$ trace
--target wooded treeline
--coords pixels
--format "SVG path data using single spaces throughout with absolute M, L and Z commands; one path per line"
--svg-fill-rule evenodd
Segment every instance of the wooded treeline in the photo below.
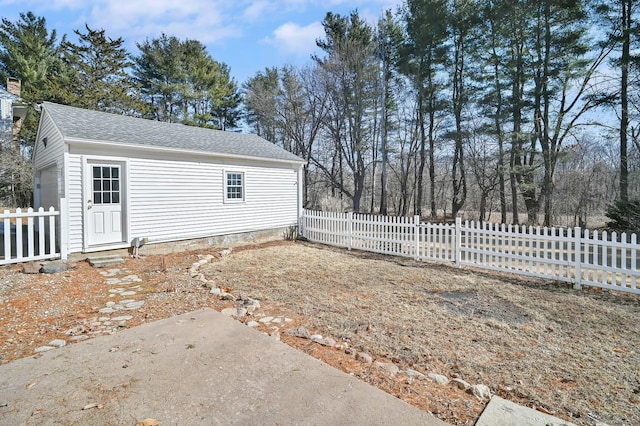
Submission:
M 638 4 L 635 0 L 592 1 L 586 0 L 407 0 L 398 11 L 386 11 L 375 24 L 366 23 L 356 11 L 346 16 L 328 12 L 323 22 L 325 35 L 316 42 L 320 52 L 304 67 L 286 66 L 262 70 L 238 88 L 226 65 L 213 59 L 200 42 L 163 35 L 138 44 L 138 53 L 127 53 L 122 38 L 110 39 L 103 30 L 84 29 L 76 31 L 79 42 L 71 43 L 47 30 L 45 20 L 27 12 L 16 23 L 4 19 L 0 28 L 0 74 L 23 79 L 23 98 L 32 104 L 44 100 L 167 121 L 226 129 L 245 127 L 309 161 L 305 171 L 305 207 L 403 215 L 418 214 L 432 218 L 465 213 L 468 217 L 495 220 L 514 223 L 585 225 L 591 215 L 601 215 L 612 202 L 640 197 L 640 86 Z M 35 117 L 21 132 L 21 158 L 28 157 Z
M 414 213 L 429 217 L 454 216 L 464 209 L 469 216 L 485 220 L 492 211 L 501 222 L 554 224 L 563 216 L 571 223 L 586 225 L 588 216 L 603 213 L 608 203 L 640 195 L 638 61 L 632 54 L 638 50 L 637 3 L 625 0 L 599 3 L 584 1 L 408 0 L 397 13 L 386 12 L 375 25 L 366 24 L 355 11 L 347 17 L 328 13 L 324 21 L 325 37 L 317 42 L 322 51 L 306 69 L 286 67 L 261 71 L 244 85 L 247 121 L 256 132 L 304 157 L 309 163 L 306 173 L 307 206 L 404 215 Z

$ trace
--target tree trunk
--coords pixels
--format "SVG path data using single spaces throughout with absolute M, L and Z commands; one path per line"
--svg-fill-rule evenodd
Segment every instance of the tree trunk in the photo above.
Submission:
M 453 188 L 452 205 L 452 216 L 455 218 L 459 210 L 463 207 L 466 200 L 467 192 L 467 187 L 464 162 L 464 156 L 462 126 L 462 115 L 463 101 L 465 93 L 464 82 L 464 64 L 465 34 L 463 30 L 459 30 L 454 41 L 454 56 L 453 95 L 452 99 L 456 130 L 455 137 L 455 145 L 452 172 L 452 184 Z
M 621 62 L 621 108 L 620 131 L 620 199 L 624 201 L 628 201 L 628 139 L 627 137 L 629 124 L 628 111 L 628 78 L 630 59 L 630 34 L 632 23 L 632 6 L 633 0 L 622 0 L 622 20 L 623 38 Z
M 519 224 L 518 194 L 517 185 L 517 180 L 515 172 L 515 152 L 513 146 L 510 155 L 510 171 L 509 175 L 510 181 L 511 199 L 512 205 L 512 223 L 515 225 Z
M 486 217 L 486 207 L 488 195 L 487 191 L 481 191 L 480 203 L 479 210 L 479 221 L 481 222 L 485 221 Z
M 380 184 L 381 188 L 380 203 L 380 215 L 387 215 L 388 211 L 387 202 L 387 171 L 388 155 L 387 144 L 388 130 L 387 97 L 388 83 L 386 78 L 387 74 L 387 70 L 385 69 L 383 77 L 382 103 L 381 132 L 381 144 L 380 148 L 381 152 L 381 171 Z M 385 67 L 388 67 L 385 62 Z
M 432 111 L 430 114 L 429 147 L 429 167 L 430 187 L 431 217 L 433 219 L 437 218 L 436 200 L 435 191 L 435 151 L 434 126 L 434 114 Z
M 418 102 L 418 123 L 420 134 L 420 150 L 417 174 L 417 191 L 414 211 L 416 215 L 421 216 L 422 212 L 423 198 L 423 179 L 426 160 L 426 141 L 424 117 L 423 96 L 420 92 Z

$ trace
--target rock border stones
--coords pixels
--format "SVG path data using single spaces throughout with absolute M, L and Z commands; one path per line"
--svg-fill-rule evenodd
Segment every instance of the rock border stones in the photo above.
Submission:
M 371 364 L 381 371 L 393 376 L 402 373 L 408 376 L 409 381 L 416 379 L 424 381 L 429 380 L 440 386 L 452 384 L 460 389 L 472 394 L 482 401 L 491 399 L 492 393 L 488 386 L 481 384 L 472 385 L 457 377 L 450 379 L 444 375 L 433 372 L 424 373 L 411 369 L 401 370 L 395 363 L 379 360 L 374 362 L 373 356 L 364 351 L 358 351 L 346 342 L 338 342 L 332 337 L 319 334 L 313 334 L 303 326 L 297 326 L 283 331 L 285 335 L 307 340 L 323 346 L 342 350 L 348 355 L 353 357 L 358 361 L 365 364 Z M 232 249 L 228 248 L 213 254 L 203 255 L 197 255 L 200 259 L 189 268 L 190 277 L 202 282 L 204 287 L 210 289 L 210 293 L 224 300 L 238 302 L 235 307 L 226 308 L 221 311 L 223 314 L 244 322 L 248 327 L 256 328 L 263 327 L 271 327 L 263 333 L 278 339 L 280 339 L 281 324 L 285 324 L 294 321 L 290 318 L 269 316 L 256 311 L 260 308 L 260 301 L 246 296 L 238 296 L 228 292 L 216 286 L 200 272 L 199 268 L 215 259 L 219 259 L 228 256 L 232 253 Z M 247 315 L 253 319 L 246 321 Z

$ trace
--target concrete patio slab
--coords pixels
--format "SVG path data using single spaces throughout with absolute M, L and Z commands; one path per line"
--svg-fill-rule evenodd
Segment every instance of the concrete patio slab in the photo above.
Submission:
M 476 423 L 476 426 L 494 426 L 498 425 L 503 426 L 575 426 L 574 424 L 558 418 L 524 406 L 519 405 L 504 399 L 497 396 L 493 396 Z
M 136 327 L 116 334 L 89 340 L 0 366 L 0 425 L 133 425 L 147 418 L 156 419 L 163 425 L 210 425 L 223 424 L 298 425 L 356 424 L 379 425 L 446 425 L 442 421 L 388 394 L 213 310 L 203 310 Z

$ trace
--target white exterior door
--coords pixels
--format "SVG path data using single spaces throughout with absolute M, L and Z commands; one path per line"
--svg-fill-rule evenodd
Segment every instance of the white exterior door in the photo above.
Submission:
M 88 168 L 89 178 L 87 194 L 89 198 L 86 203 L 87 234 L 89 246 L 104 245 L 124 242 L 123 225 L 123 215 L 122 166 L 118 164 L 95 164 L 89 163 Z

